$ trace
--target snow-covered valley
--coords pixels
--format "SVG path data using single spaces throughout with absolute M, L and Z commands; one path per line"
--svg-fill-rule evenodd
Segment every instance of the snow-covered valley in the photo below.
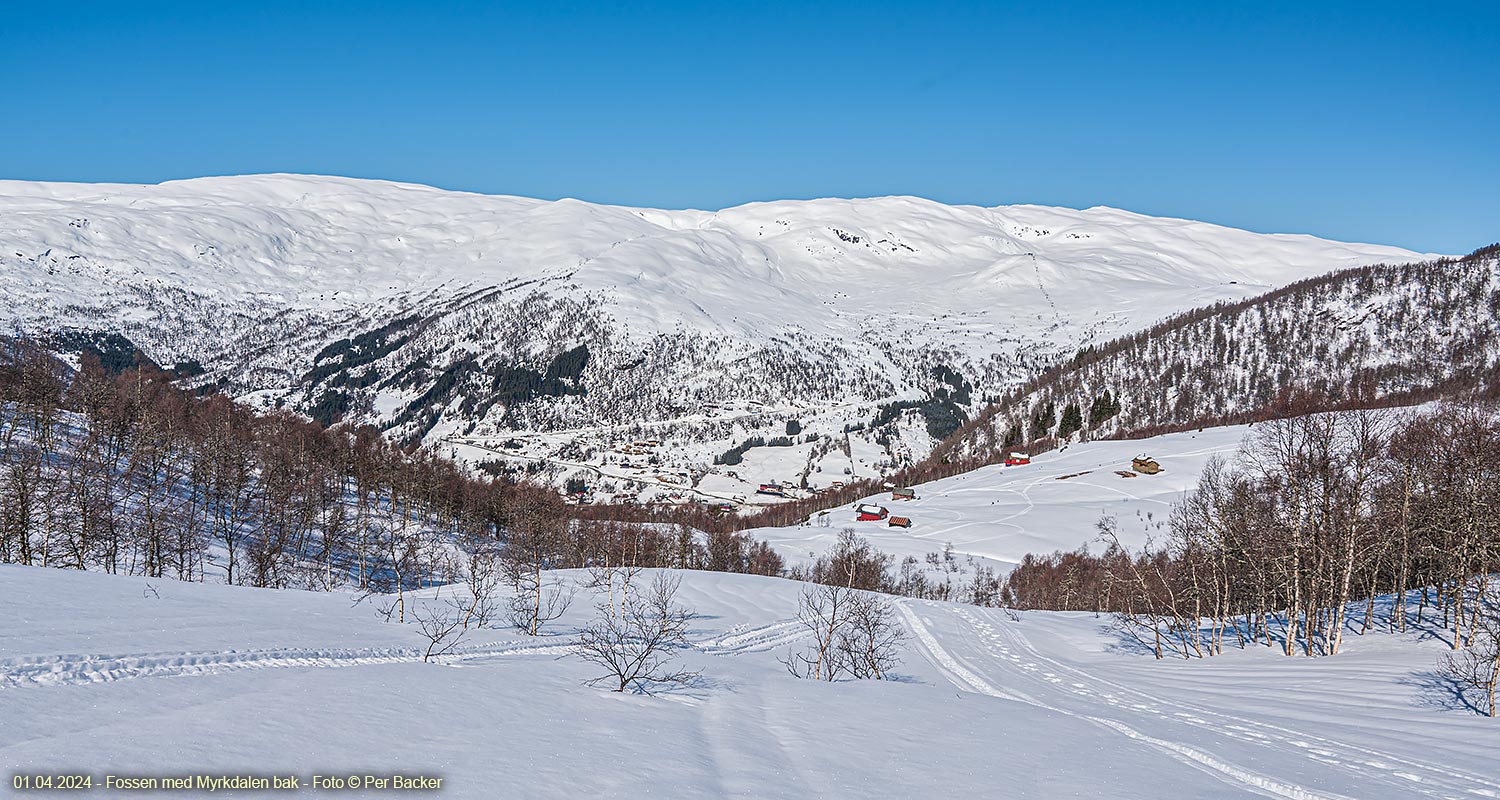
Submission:
M 1500 800 L 1500 117 L 1500 5 L 1043 3 L 8 3 L 0 180 L 0 800 L 640 800 Z
M 1301 235 L 1268 235 L 1111 209 L 948 206 L 914 197 L 756 203 L 715 212 L 646 209 L 450 192 L 414 185 L 309 176 L 269 175 L 179 181 L 153 186 L 0 182 L 0 320 L 38 334 L 121 335 L 159 363 L 263 406 L 286 405 L 326 422 L 338 419 L 377 423 L 397 440 L 428 442 L 469 461 L 493 460 L 561 484 L 569 476 L 590 482 L 600 498 L 736 497 L 768 481 L 816 487 L 878 474 L 927 455 L 935 441 L 993 397 L 1079 348 L 1144 328 L 1174 312 L 1247 296 L 1337 268 L 1422 257 L 1399 248 L 1338 243 Z M 745 470 L 714 462 L 738 446 L 784 436 L 797 452 L 757 453 Z M 684 474 L 699 493 L 660 487 L 661 471 Z M 658 442 L 651 454 L 631 453 L 643 439 Z M 636 454 L 653 463 L 622 466 Z
M 1260 797 L 1381 800 L 1500 796 L 1493 760 L 1500 728 L 1460 708 L 1430 672 L 1443 644 L 1424 635 L 1355 637 L 1347 652 L 1334 659 L 1284 658 L 1263 647 L 1231 651 L 1210 662 L 1157 661 L 1126 646 L 1092 614 L 1028 612 L 1013 620 L 1001 611 L 928 601 L 899 601 L 899 618 L 909 637 L 895 680 L 824 683 L 792 678 L 777 658 L 798 641 L 796 582 L 751 576 L 684 572 L 680 598 L 699 612 L 681 659 L 703 675 L 696 684 L 654 696 L 620 695 L 582 685 L 597 669 L 567 654 L 587 602 L 538 639 L 485 628 L 441 663 L 423 663 L 415 625 L 386 624 L 347 594 L 262 590 L 0 565 L 7 608 L 0 629 L 0 764 L 26 774 L 155 775 L 205 774 L 358 775 L 441 776 L 446 797 L 892 797 L 973 795 L 1042 798 Z M 328 796 L 379 796 L 381 791 L 329 791 Z
M 1426 354 L 1489 348 L 1494 256 L 1462 261 L 1464 279 L 1436 292 L 1392 269 L 1375 304 L 1360 273 L 1243 314 L 1233 327 L 1190 321 L 1085 374 L 1036 385 L 969 432 L 938 479 L 851 498 L 919 459 L 998 396 L 1092 346 L 1203 304 L 1240 299 L 1341 267 L 1418 259 L 1417 253 L 1092 209 L 951 207 L 913 198 L 762 203 L 714 212 L 652 210 L 460 194 L 411 185 L 262 175 L 143 186 L 0 183 L 0 319 L 22 332 L 5 350 L 3 549 L 0 583 L 0 763 L 21 776 L 274 775 L 356 781 L 313 793 L 378 796 L 362 776 L 426 776 L 451 797 L 1162 797 L 1269 797 L 1319 800 L 1500 797 L 1493 756 L 1500 734 L 1440 665 L 1470 595 L 1470 640 L 1482 631 L 1488 562 L 1448 564 L 1442 525 L 1421 529 L 1421 556 L 1363 545 L 1356 536 L 1395 536 L 1389 499 L 1403 474 L 1434 519 L 1474 517 L 1442 501 L 1460 474 L 1475 509 L 1488 501 L 1487 455 L 1399 450 L 1399 442 L 1494 438 L 1483 408 L 1433 405 L 1345 453 L 1350 475 L 1378 470 L 1385 484 L 1329 491 L 1325 511 L 1352 496 L 1349 547 L 1327 539 L 1310 576 L 1322 582 L 1301 641 L 1308 657 L 1280 654 L 1300 594 L 1277 591 L 1277 514 L 1302 505 L 1249 502 L 1285 483 L 1237 483 L 1255 517 L 1222 514 L 1250 537 L 1218 540 L 1220 561 L 1174 561 L 1168 519 L 1217 456 L 1232 460 L 1256 425 L 1210 427 L 1133 440 L 1105 440 L 1113 416 L 1162 425 L 1196 401 L 1202 414 L 1238 411 L 1266 390 L 1178 392 L 1178 350 L 1212 364 L 1224 350 L 1261 375 L 1275 331 L 1302 315 L 1328 322 L 1296 329 L 1300 371 L 1343 357 L 1352 371 L 1389 350 L 1388 330 L 1415 343 L 1373 378 L 1433 387 L 1409 365 Z M 681 579 L 675 601 L 697 612 L 663 649 L 682 670 L 651 693 L 609 692 L 583 651 L 629 614 L 615 574 L 627 563 Z M 1014 609 L 1104 607 L 1124 571 L 1048 575 L 1027 556 L 1101 548 L 1100 519 L 1123 546 L 1162 573 L 1127 587 L 1144 616 Z M 1334 597 L 1377 595 L 1416 568 L 1421 581 L 1450 581 L 1440 611 L 1409 584 L 1401 634 L 1328 613 Z M 820 638 L 809 598 L 863 587 L 901 594 L 843 612 L 869 639 Z M 174 375 L 69 369 L 52 355 L 88 351 L 127 367 L 136 347 Z M 773 510 L 802 523 L 737 532 L 729 513 L 816 495 L 823 499 Z M 1171 572 L 1217 564 L 1260 568 L 1261 586 Z M 818 573 L 866 542 L 874 572 Z M 988 465 L 1004 440 L 1035 445 L 1023 463 Z M 1376 596 L 1362 617 L 1396 627 L 1391 596 Z M 1156 592 L 1190 588 L 1194 605 L 1158 605 Z M 614 502 L 597 516 L 563 505 L 554 487 L 577 503 Z M 671 516 L 624 505 L 710 504 Z M 1343 596 L 1330 590 L 1336 557 L 1347 557 Z M 606 642 L 615 655 L 646 639 L 637 631 Z M 1353 417 L 1307 437 L 1339 442 Z M 470 613 L 493 600 L 506 608 L 469 625 Z M 1062 588 L 1068 604 L 1047 605 L 1045 579 Z M 817 646 L 814 677 L 793 655 Z M 372 422 L 381 433 L 311 423 Z M 1184 657 L 1161 659 L 1164 630 Z M 1211 647 L 1187 658 L 1209 624 Z M 1202 611 L 1205 585 L 1224 602 Z

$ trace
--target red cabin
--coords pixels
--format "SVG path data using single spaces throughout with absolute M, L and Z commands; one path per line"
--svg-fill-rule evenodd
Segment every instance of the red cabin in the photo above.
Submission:
M 1010 452 L 1003 463 L 1007 466 L 1027 465 L 1031 463 L 1030 455 L 1022 452 Z
M 884 519 L 888 516 L 889 512 L 885 507 L 869 504 L 861 503 L 854 508 L 858 512 L 857 521 L 876 521 Z

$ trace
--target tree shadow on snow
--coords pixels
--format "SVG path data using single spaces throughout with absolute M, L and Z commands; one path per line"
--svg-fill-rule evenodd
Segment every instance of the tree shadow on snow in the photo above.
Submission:
M 1398 682 L 1402 685 L 1413 687 L 1417 690 L 1414 699 L 1415 705 L 1447 711 L 1458 711 L 1467 710 L 1476 714 L 1484 715 L 1488 712 L 1471 698 L 1464 685 L 1434 670 L 1423 670 L 1401 678 Z
M 903 674 L 889 673 L 882 679 L 888 682 L 919 685 L 926 682 L 913 675 Z
M 1155 657 L 1154 649 L 1147 644 L 1139 641 L 1122 630 L 1117 625 L 1106 623 L 1098 626 L 1098 632 L 1106 641 L 1104 648 L 1106 653 L 1136 656 Z M 1164 655 L 1168 648 L 1164 648 Z
M 705 702 L 711 694 L 717 692 L 734 692 L 733 685 L 726 681 L 711 678 L 700 673 L 682 681 L 673 683 L 655 683 L 633 686 L 624 693 L 633 695 L 653 697 L 691 704 Z

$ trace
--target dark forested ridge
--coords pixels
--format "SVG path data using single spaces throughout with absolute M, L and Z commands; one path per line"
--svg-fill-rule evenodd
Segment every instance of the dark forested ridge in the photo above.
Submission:
M 938 448 L 937 457 L 996 457 L 1007 446 L 1028 444 L 1040 450 L 1062 441 L 1144 435 L 1207 425 L 1232 424 L 1321 410 L 1403 404 L 1462 394 L 1494 395 L 1500 388 L 1500 246 L 1490 246 L 1460 259 L 1359 267 L 1304 280 L 1242 302 L 1219 304 L 1177 315 L 1149 329 L 1079 353 L 1008 393 Z

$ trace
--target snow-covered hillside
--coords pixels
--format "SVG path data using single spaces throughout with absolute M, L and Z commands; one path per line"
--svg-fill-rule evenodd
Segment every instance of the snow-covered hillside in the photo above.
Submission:
M 913 556 L 920 560 L 951 545 L 954 555 L 963 560 L 958 573 L 973 573 L 970 563 L 1006 571 L 1029 553 L 1038 555 L 1090 545 L 1098 552 L 1096 523 L 1106 514 L 1116 518 L 1121 544 L 1136 549 L 1165 524 L 1170 507 L 1197 483 L 1204 466 L 1213 455 L 1232 457 L 1248 431 L 1248 426 L 1229 426 L 1134 440 L 1087 442 L 1037 456 L 1031 464 L 1014 466 L 994 465 L 915 487 L 916 500 L 895 500 L 889 491 L 860 501 L 886 507 L 892 515 L 911 519 L 911 528 L 891 527 L 887 520 L 859 522 L 853 504 L 814 516 L 808 524 L 781 528 L 761 528 L 748 531 L 796 561 L 824 554 L 843 528 L 849 528 L 898 559 Z M 1131 464 L 1138 455 L 1155 459 L 1163 470 L 1155 475 L 1137 474 Z
M 716 454 L 794 421 L 808 429 L 796 442 L 815 445 L 777 474 L 747 476 L 724 494 L 822 469 L 858 477 L 916 457 L 985 399 L 1080 347 L 1144 327 L 1173 312 L 1248 295 L 1339 267 L 1420 257 L 1398 248 L 1337 243 L 1301 235 L 1267 235 L 1110 209 L 950 206 L 911 197 L 757 203 L 716 212 L 656 210 L 450 192 L 419 186 L 323 177 L 273 175 L 180 181 L 153 186 L 0 182 L 0 321 L 37 330 L 81 329 L 122 333 L 159 363 L 204 371 L 197 379 L 264 403 L 286 403 L 326 420 L 342 417 L 378 422 L 398 438 L 463 441 L 512 464 L 538 464 L 558 479 L 580 470 L 595 477 L 624 446 L 642 439 L 660 440 L 659 464 L 700 475 Z M 907 400 L 881 431 L 844 440 L 845 427 L 867 423 L 892 400 Z M 510 441 L 517 430 L 563 435 Z M 815 452 L 839 451 L 844 461 L 825 464 Z M 864 446 L 880 453 L 874 460 L 851 452 Z
M 1442 394 L 1493 393 L 1500 383 L 1500 248 L 1491 246 L 1462 258 L 1356 268 L 1298 282 L 1249 301 L 1194 310 L 1055 366 L 985 411 L 983 424 L 970 426 L 964 437 L 945 443 L 945 455 L 992 453 L 1006 440 L 1032 441 L 1060 436 L 1066 441 L 1213 421 L 1240 421 L 1298 401 L 1305 407 L 1326 407 L 1342 403 L 1417 402 Z M 1109 413 L 1098 413 L 1106 396 L 1114 401 Z M 1065 425 L 1070 408 L 1075 426 Z
M 1000 611 L 925 601 L 899 601 L 898 614 L 909 637 L 895 680 L 822 683 L 793 678 L 776 659 L 797 642 L 796 582 L 716 573 L 683 573 L 681 597 L 699 611 L 681 661 L 703 673 L 697 685 L 653 697 L 620 695 L 582 685 L 598 671 L 568 653 L 586 602 L 539 640 L 487 629 L 441 663 L 422 663 L 415 626 L 379 623 L 369 603 L 354 606 L 348 595 L 262 590 L 0 565 L 7 606 L 0 618 L 0 761 L 8 775 L 91 775 L 97 788 L 107 775 L 292 775 L 305 787 L 314 775 L 440 776 L 443 797 L 758 797 L 889 798 L 968 796 L 1030 798 L 1270 798 L 1390 800 L 1500 796 L 1494 762 L 1500 728 L 1454 702 L 1430 674 L 1441 644 L 1416 635 L 1356 637 L 1337 658 L 1284 658 L 1264 649 L 1232 650 L 1211 662 L 1162 662 L 1126 647 L 1092 614 L 1030 612 L 1013 621 Z M 301 793 L 346 797 L 387 796 L 390 790 L 310 791 Z

